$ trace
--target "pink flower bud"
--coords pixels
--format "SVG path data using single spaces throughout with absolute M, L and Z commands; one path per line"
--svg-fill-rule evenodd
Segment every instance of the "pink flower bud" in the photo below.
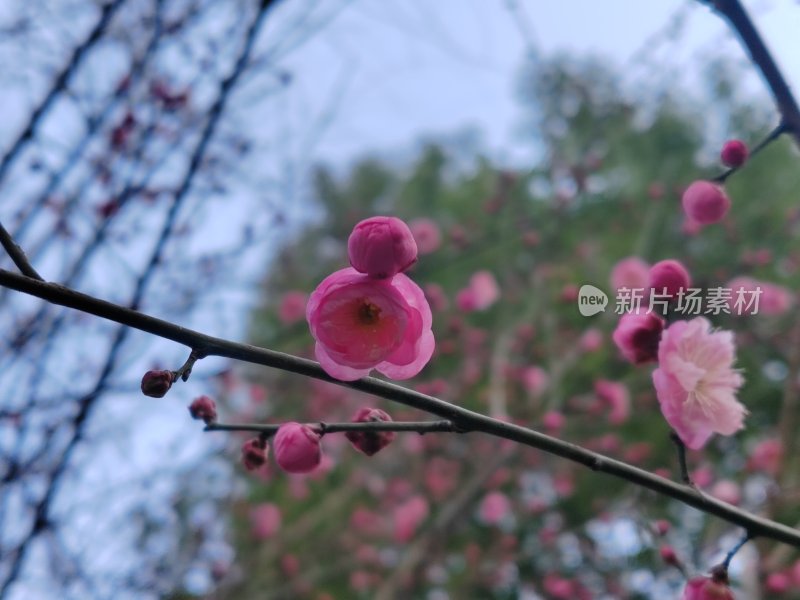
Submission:
M 656 532 L 659 536 L 663 536 L 667 534 L 671 528 L 671 526 L 669 522 L 665 520 L 661 519 L 654 522 L 653 526 Z
M 622 315 L 612 335 L 612 339 L 625 359 L 634 364 L 640 364 L 656 360 L 658 348 L 665 322 L 661 317 L 652 312 L 648 314 L 639 314 L 629 313 Z
M 551 432 L 558 432 L 565 424 L 566 419 L 562 413 L 558 411 L 552 410 L 545 413 L 542 417 L 541 421 L 544 428 Z
M 684 591 L 682 600 L 735 600 L 732 592 L 728 586 L 728 579 L 727 574 L 723 569 L 719 568 L 713 573 L 711 577 L 697 577 L 688 581 Z
M 396 432 L 386 431 L 352 431 L 345 434 L 346 438 L 351 442 L 354 447 L 368 456 L 372 456 L 392 442 L 396 436 Z M 392 422 L 391 417 L 384 411 L 376 408 L 362 407 L 355 414 L 350 421 L 356 423 L 365 422 Z
M 403 221 L 394 217 L 377 216 L 363 220 L 355 226 L 348 240 L 348 252 L 351 265 L 355 269 L 374 278 L 390 278 L 396 274 L 404 271 L 417 261 L 417 245 L 410 229 Z
M 480 506 L 479 511 L 482 521 L 490 525 L 496 525 L 504 520 L 511 512 L 511 503 L 506 495 L 498 491 L 494 491 L 487 494 L 483 499 Z
M 672 566 L 676 566 L 680 564 L 674 549 L 671 545 L 662 545 L 659 550 L 660 555 L 662 560 L 667 564 Z
M 729 504 L 738 505 L 741 500 L 741 493 L 739 485 L 735 482 L 728 479 L 722 479 L 715 483 L 710 491 L 711 495 L 720 500 Z
M 145 373 L 141 382 L 141 390 L 143 394 L 150 397 L 159 398 L 163 397 L 169 390 L 174 380 L 174 373 L 168 370 L 152 370 Z
M 723 146 L 721 153 L 721 160 L 724 165 L 733 168 L 741 167 L 746 161 L 749 155 L 749 151 L 747 145 L 740 140 L 736 139 L 727 141 Z
M 682 204 L 685 214 L 693 221 L 701 225 L 708 225 L 720 221 L 727 213 L 731 204 L 730 200 L 720 186 L 708 181 L 699 180 L 692 183 L 684 192 L 682 198 Z
M 672 297 L 675 298 L 680 290 L 686 291 L 690 287 L 691 283 L 689 274 L 685 267 L 678 261 L 670 259 L 658 262 L 651 267 L 649 285 L 653 289 L 656 294 L 662 294 L 666 288 L 666 293 Z
M 611 274 L 611 287 L 615 290 L 625 287 L 631 289 L 646 289 L 649 282 L 649 273 L 650 265 L 640 258 L 633 256 L 621 260 L 614 265 Z
M 291 473 L 307 473 L 315 469 L 321 462 L 320 436 L 308 426 L 294 422 L 289 422 L 281 425 L 272 442 L 277 464 L 285 471 Z
M 252 471 L 261 467 L 266 463 L 267 453 L 266 443 L 261 438 L 252 438 L 244 443 L 241 450 L 242 456 L 242 461 L 244 466 L 248 471 Z
M 215 421 L 217 418 L 217 414 L 215 402 L 209 397 L 204 395 L 196 398 L 189 406 L 189 411 L 193 419 L 202 420 L 208 423 Z

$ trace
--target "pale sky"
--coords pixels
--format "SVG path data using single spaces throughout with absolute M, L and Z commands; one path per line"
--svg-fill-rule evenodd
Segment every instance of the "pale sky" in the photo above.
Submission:
M 319 157 L 336 163 L 372 149 L 405 147 L 422 132 L 447 133 L 471 124 L 481 129 L 494 154 L 501 159 L 518 156 L 519 150 L 513 134 L 521 116 L 514 95 L 515 80 L 527 49 L 534 45 L 537 53 L 550 54 L 554 52 L 599 53 L 630 74 L 630 79 L 663 75 L 663 65 L 673 65 L 676 76 L 697 77 L 693 67 L 699 57 L 726 53 L 736 60 L 746 57 L 737 41 L 730 36 L 726 22 L 695 0 L 498 0 L 355 0 L 320 34 L 290 60 L 294 90 L 281 117 L 301 128 L 307 126 L 310 116 L 320 116 L 334 107 L 324 138 L 316 147 Z M 794 0 L 744 0 L 791 84 L 800 85 L 800 54 L 796 37 L 800 29 L 800 4 Z M 684 28 L 677 43 L 664 40 L 671 23 L 683 17 Z M 645 48 L 662 68 L 649 70 L 635 60 Z

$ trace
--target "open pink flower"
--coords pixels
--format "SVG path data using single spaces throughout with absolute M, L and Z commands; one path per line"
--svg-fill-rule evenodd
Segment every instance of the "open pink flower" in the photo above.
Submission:
M 735 356 L 735 346 L 732 332 L 725 331 L 713 331 L 709 322 L 703 316 L 687 321 L 676 322 L 663 332 L 658 352 L 659 367 L 653 372 L 653 381 L 663 415 L 687 447 L 695 450 L 703 447 L 713 433 L 731 435 L 743 427 L 743 421 L 747 411 L 736 398 L 736 393 L 744 379 L 733 367 Z
M 405 275 L 399 273 L 390 279 L 375 279 L 359 273 L 350 267 L 333 273 L 323 280 L 311 295 L 306 308 L 306 315 L 312 334 L 316 341 L 315 355 L 322 367 L 330 376 L 343 381 L 351 381 L 366 376 L 373 367 L 392 379 L 407 379 L 419 373 L 432 356 L 435 344 L 432 330 L 432 316 L 430 307 L 421 289 Z

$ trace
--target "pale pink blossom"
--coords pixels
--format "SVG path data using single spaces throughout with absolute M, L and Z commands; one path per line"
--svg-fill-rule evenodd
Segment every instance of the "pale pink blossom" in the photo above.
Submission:
M 710 323 L 703 316 L 687 321 L 678 321 L 663 332 L 658 353 L 659 367 L 653 372 L 653 380 L 662 413 L 670 425 L 688 447 L 695 450 L 703 447 L 713 433 L 731 435 L 742 428 L 746 410 L 736 397 L 736 393 L 743 383 L 743 377 L 733 367 L 735 356 L 735 345 L 732 332 L 712 330 Z
M 578 341 L 579 348 L 584 352 L 593 352 L 598 350 L 602 347 L 603 341 L 603 334 L 599 329 L 593 328 L 588 328 L 581 336 Z
M 763 471 L 773 476 L 778 475 L 783 458 L 783 443 L 778 439 L 774 438 L 760 441 L 754 446 L 748 461 L 748 469 Z
M 479 508 L 479 513 L 482 521 L 490 525 L 496 525 L 504 520 L 511 512 L 511 504 L 507 496 L 501 492 L 493 491 L 484 496 Z
M 654 312 L 641 314 L 627 313 L 622 315 L 612 335 L 612 339 L 625 359 L 634 364 L 640 364 L 656 360 L 661 334 L 665 324 L 664 320 Z
M 282 296 L 278 308 L 278 317 L 282 323 L 289 325 L 301 320 L 305 314 L 306 304 L 308 297 L 306 293 L 299 291 L 289 291 Z
M 520 379 L 525 390 L 534 397 L 540 396 L 547 389 L 550 379 L 546 371 L 540 367 L 536 366 L 530 366 L 522 369 L 520 375 Z
M 551 432 L 558 432 L 566 424 L 566 420 L 562 412 L 551 410 L 542 415 L 541 421 L 544 428 Z
M 354 228 L 348 240 L 348 254 L 351 266 L 357 271 L 373 278 L 389 278 L 406 270 L 417 261 L 417 246 L 411 231 L 406 223 L 396 217 L 376 216 L 361 221 Z
M 649 281 L 649 273 L 650 265 L 645 261 L 638 257 L 632 256 L 623 259 L 616 263 L 611 272 L 611 288 L 616 291 L 621 288 L 636 289 L 647 289 Z
M 428 218 L 418 218 L 409 222 L 409 227 L 416 242 L 419 253 L 423 255 L 432 253 L 440 247 L 442 239 L 441 232 L 436 222 Z
M 741 276 L 733 279 L 727 283 L 726 287 L 731 290 L 731 297 L 728 304 L 731 314 L 739 316 L 752 314 L 756 312 L 769 316 L 777 316 L 783 314 L 789 310 L 794 302 L 790 290 L 776 284 L 762 281 L 746 276 Z
M 467 312 L 480 311 L 486 310 L 500 298 L 500 289 L 494 275 L 488 271 L 478 271 L 471 276 L 469 283 L 467 287 L 459 291 L 456 297 L 456 302 L 460 310 Z
M 609 408 L 608 419 L 611 424 L 618 425 L 627 421 L 630 415 L 630 395 L 626 386 L 621 383 L 602 379 L 596 381 L 594 385 L 594 390 L 595 394 L 602 404 Z
M 348 268 L 333 273 L 323 280 L 309 298 L 305 314 L 315 341 L 315 355 L 324 370 L 335 379 L 350 381 L 366 376 L 373 367 L 392 379 L 407 379 L 417 374 L 431 358 L 435 344 L 432 330 L 432 316 L 430 308 L 421 289 L 405 275 L 399 273 L 390 279 L 373 279 Z
M 726 503 L 734 505 L 738 505 L 741 500 L 741 490 L 739 485 L 734 481 L 727 479 L 723 479 L 716 482 L 711 488 L 710 493 L 712 496 Z
M 252 534 L 259 540 L 265 540 L 271 538 L 278 532 L 281 526 L 282 518 L 280 509 L 276 504 L 270 503 L 263 503 L 255 506 L 251 509 L 249 514 Z
M 393 515 L 394 519 L 394 538 L 396 542 L 403 543 L 410 541 L 413 537 L 421 523 L 428 517 L 429 511 L 429 506 L 424 497 L 418 495 L 411 498 L 396 508 Z
M 280 426 L 273 440 L 272 445 L 277 464 L 285 471 L 291 473 L 307 473 L 317 468 L 321 461 L 320 436 L 309 426 L 294 422 L 287 422 Z

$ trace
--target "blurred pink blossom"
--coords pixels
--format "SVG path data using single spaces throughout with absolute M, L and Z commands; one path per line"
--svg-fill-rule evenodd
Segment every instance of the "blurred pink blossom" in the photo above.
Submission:
M 306 304 L 308 297 L 306 293 L 299 291 L 289 291 L 282 296 L 278 309 L 278 317 L 282 323 L 289 325 L 301 320 L 305 314 Z
M 434 220 L 427 218 L 418 218 L 409 222 L 409 227 L 417 245 L 418 250 L 421 255 L 429 254 L 437 250 L 441 244 L 442 238 L 440 229 Z

